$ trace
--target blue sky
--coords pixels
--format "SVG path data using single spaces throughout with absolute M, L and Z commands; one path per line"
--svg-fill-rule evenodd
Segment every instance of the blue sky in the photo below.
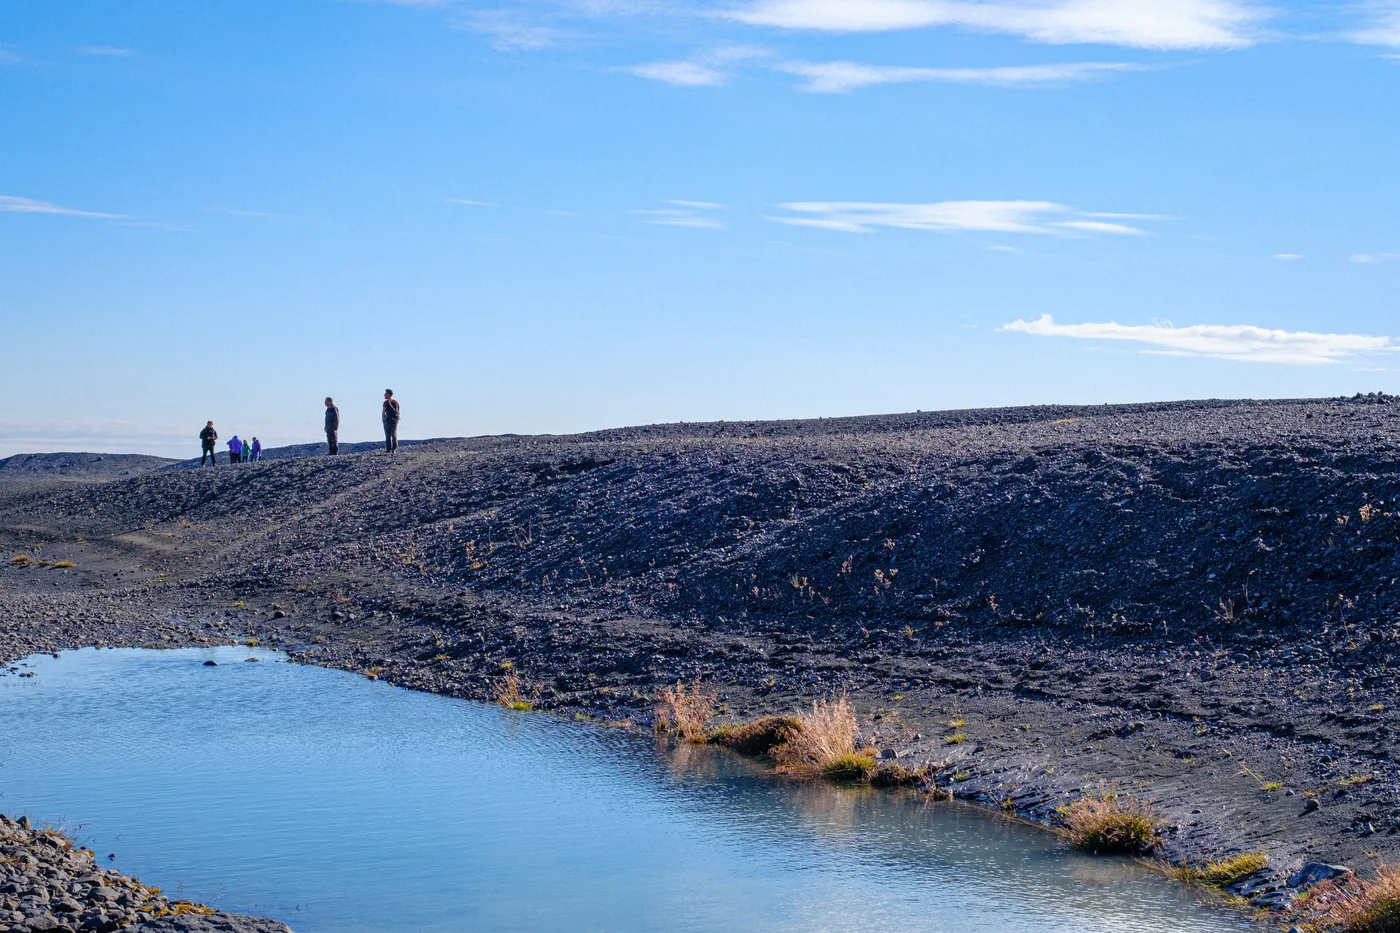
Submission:
M 373 439 L 383 387 L 403 399 L 405 437 L 570 431 L 646 422 L 796 417 L 1031 403 L 1400 392 L 1400 3 L 1268 3 L 1237 0 L 499 0 L 492 2 L 0 2 L 0 319 L 4 335 L 0 452 L 85 449 L 189 454 L 204 421 L 272 445 L 318 438 L 322 397 L 338 398 L 347 439 Z

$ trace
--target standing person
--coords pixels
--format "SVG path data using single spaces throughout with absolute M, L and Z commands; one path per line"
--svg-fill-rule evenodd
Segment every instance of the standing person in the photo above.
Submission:
M 259 462 L 262 446 L 258 438 L 254 436 L 251 443 L 251 453 L 250 462 Z
M 382 418 L 385 434 L 386 452 L 395 453 L 398 447 L 397 431 L 401 413 L 400 403 L 393 398 L 393 391 L 387 388 L 384 393 L 384 400 L 382 408 Z
M 214 423 L 210 419 L 199 434 L 202 450 L 201 462 L 200 466 L 203 467 L 207 458 L 210 466 L 216 466 L 215 443 L 218 437 L 217 432 L 214 427 Z
M 241 462 L 242 448 L 242 442 L 236 434 L 228 441 L 230 464 L 236 464 Z
M 340 417 L 338 409 L 331 397 L 325 397 L 325 417 L 324 421 L 325 431 L 328 448 L 328 455 L 338 455 L 338 429 L 340 425 Z

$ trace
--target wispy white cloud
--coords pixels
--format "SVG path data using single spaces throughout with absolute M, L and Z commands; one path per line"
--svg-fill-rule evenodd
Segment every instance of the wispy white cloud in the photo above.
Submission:
M 275 212 L 255 210 L 215 207 L 205 209 L 209 212 L 234 216 L 277 219 L 302 219 L 297 215 Z
M 1300 261 L 1305 258 L 1302 254 L 1286 253 L 1273 254 L 1273 258 L 1277 260 L 1291 262 Z
M 730 18 L 756 26 L 835 32 L 866 32 L 950 26 L 1013 34 L 1038 42 L 1058 44 L 1091 43 L 1158 49 L 1201 49 L 1242 47 L 1254 42 L 1254 30 L 1267 11 L 1250 0 L 750 0 L 726 13 Z
M 573 34 L 565 30 L 526 21 L 514 11 L 500 9 L 473 12 L 454 20 L 454 24 L 462 28 L 488 36 L 492 47 L 500 51 L 533 51 L 555 47 L 571 38 Z
M 19 64 L 26 63 L 27 59 L 22 56 L 11 47 L 0 42 L 0 64 Z
M 1350 33 L 1349 38 L 1362 44 L 1379 45 L 1400 48 L 1400 0 L 1374 0 L 1361 7 L 1366 24 L 1361 28 Z
M 856 233 L 868 233 L 882 227 L 919 230 L 1049 234 L 1068 233 L 1139 235 L 1145 231 L 1131 225 L 1086 219 L 1102 215 L 1081 212 L 1054 202 L 1022 201 L 947 201 L 934 203 L 796 202 L 779 205 L 792 214 L 769 218 L 785 224 Z
M 646 79 L 682 87 L 716 87 L 725 84 L 730 78 L 729 74 L 702 63 L 682 60 L 650 63 L 625 67 L 618 69 Z
M 1388 337 L 1353 334 L 1330 334 L 1269 329 L 1246 325 L 1194 325 L 1180 328 L 1161 322 L 1145 325 L 1122 325 L 1115 322 L 1061 325 L 1047 314 L 1033 321 L 1017 320 L 1004 325 L 998 330 L 1050 337 L 1065 337 L 1092 340 L 1128 341 L 1162 348 L 1143 352 L 1172 355 L 1208 357 L 1242 361 L 1305 365 L 1315 365 L 1340 362 L 1360 354 L 1400 349 L 1400 345 Z
M 1009 87 L 1061 84 L 1091 80 L 1116 72 L 1141 70 L 1143 66 L 1126 63 L 1076 63 L 1052 65 L 961 68 L 906 67 L 865 65 L 847 61 L 816 63 L 797 61 L 778 64 L 776 70 L 806 78 L 801 90 L 817 93 L 840 93 L 874 85 L 916 82 L 938 82 Z
M 1363 254 L 1355 254 L 1348 257 L 1349 262 L 1357 264 L 1374 264 L 1396 260 L 1400 260 L 1400 253 L 1365 253 Z
M 701 229 L 722 230 L 726 229 L 726 224 L 712 214 L 723 209 L 723 205 L 711 202 L 684 200 L 669 200 L 664 202 L 672 207 L 657 209 L 636 210 L 632 212 L 642 218 L 642 222 L 657 225 L 685 227 Z
M 744 62 L 764 57 L 771 54 L 769 50 L 753 46 L 731 45 L 697 51 L 690 58 L 683 60 L 655 62 L 614 69 L 648 79 L 683 87 L 716 87 L 727 83 L 734 75 L 736 66 Z
M 101 219 L 123 220 L 128 218 L 124 215 L 74 209 L 42 201 L 21 197 L 0 195 L 0 212 L 12 212 L 70 216 Z
M 122 57 L 130 57 L 136 53 L 133 49 L 117 47 L 97 46 L 80 47 L 76 50 L 79 54 L 91 56 Z

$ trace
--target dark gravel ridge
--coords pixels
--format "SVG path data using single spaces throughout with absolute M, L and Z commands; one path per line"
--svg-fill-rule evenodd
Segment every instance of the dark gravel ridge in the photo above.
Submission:
M 114 933 L 291 933 L 290 928 L 272 920 L 216 912 L 202 906 L 173 900 L 131 878 L 96 864 L 94 852 L 75 846 L 72 840 L 57 830 L 29 826 L 28 819 L 12 820 L 0 813 L 0 931 L 14 933 Z
M 1262 847 L 1275 865 L 1253 893 L 1275 906 L 1290 896 L 1278 878 L 1309 861 L 1346 862 L 1364 872 L 1380 860 L 1400 861 L 1400 770 L 1391 756 L 1400 713 L 1395 695 L 1400 616 L 1400 403 L 1373 395 L 1331 400 L 1177 402 L 1128 406 L 1056 406 L 798 421 L 647 426 L 568 437 L 476 438 L 427 442 L 400 453 L 288 459 L 214 470 L 162 470 L 98 485 L 11 482 L 0 489 L 0 545 L 76 568 L 0 566 L 0 657 L 85 644 L 190 644 L 251 635 L 289 648 L 298 659 L 365 672 L 416 688 L 484 698 L 507 660 L 539 691 L 540 706 L 645 719 L 655 685 L 682 677 L 714 680 L 734 715 L 783 710 L 826 691 L 847 688 L 865 713 L 869 739 L 899 761 L 948 761 L 939 778 L 958 794 L 1052 821 L 1059 803 L 1103 784 L 1153 799 L 1172 824 L 1165 852 L 1179 862 Z M 969 741 L 946 743 L 954 717 Z

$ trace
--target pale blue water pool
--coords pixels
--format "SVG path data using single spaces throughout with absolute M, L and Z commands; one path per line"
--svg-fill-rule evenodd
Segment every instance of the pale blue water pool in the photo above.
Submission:
M 811 933 L 1218 933 L 1256 929 L 1238 915 L 1199 903 L 1191 892 L 1128 862 L 1073 855 L 1050 834 L 959 805 L 923 805 L 916 796 L 776 780 L 746 759 L 702 748 L 666 749 L 651 737 L 403 690 L 353 675 L 285 663 L 273 654 L 223 648 L 175 651 L 87 650 L 25 661 L 35 678 L 0 677 L 0 811 L 61 824 L 107 863 L 169 892 L 228 910 L 273 915 L 301 933 L 466 933 L 631 933 L 705 931 Z

